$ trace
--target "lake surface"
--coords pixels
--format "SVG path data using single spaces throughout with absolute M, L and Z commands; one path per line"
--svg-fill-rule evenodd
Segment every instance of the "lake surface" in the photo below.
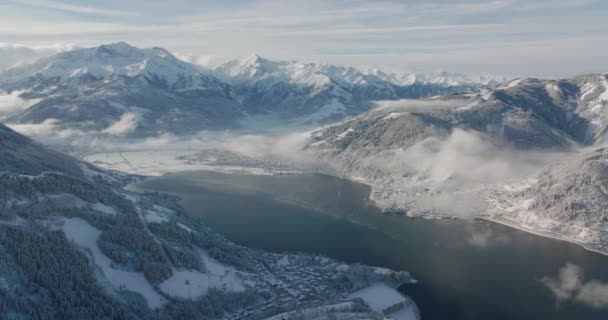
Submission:
M 608 282 L 608 257 L 588 251 L 574 244 L 538 236 L 487 221 L 441 220 L 425 220 L 381 213 L 368 199 L 370 188 L 365 185 L 325 175 L 310 174 L 275 176 L 233 175 L 210 172 L 184 172 L 147 180 L 130 187 L 136 190 L 165 192 L 180 196 L 185 209 L 212 228 L 238 244 L 279 252 L 299 252 L 318 253 L 340 260 L 409 271 L 420 283 L 402 286 L 400 290 L 414 299 L 421 311 L 423 319 L 601 319 L 608 320 L 608 310 L 595 309 L 577 302 L 564 302 L 557 304 L 553 295 L 539 280 L 546 276 L 555 277 L 561 267 L 571 262 L 584 268 L 586 279 Z

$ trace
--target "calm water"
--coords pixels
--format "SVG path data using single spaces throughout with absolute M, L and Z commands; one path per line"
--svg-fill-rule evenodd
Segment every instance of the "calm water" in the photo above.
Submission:
M 163 192 L 179 195 L 185 208 L 212 228 L 239 244 L 280 252 L 293 251 L 323 254 L 341 260 L 410 271 L 419 284 L 403 286 L 400 290 L 414 298 L 426 319 L 608 319 L 608 310 L 597 310 L 578 303 L 568 302 L 557 305 L 553 295 L 538 280 L 545 276 L 555 276 L 560 268 L 570 261 L 584 268 L 586 278 L 608 282 L 608 257 L 587 251 L 576 245 L 537 236 L 504 226 L 482 221 L 438 220 L 412 219 L 397 215 L 387 215 L 380 212 L 368 200 L 369 188 L 364 185 L 328 176 L 314 174 L 279 176 L 229 175 L 209 172 L 186 172 L 147 180 L 136 185 L 133 189 Z

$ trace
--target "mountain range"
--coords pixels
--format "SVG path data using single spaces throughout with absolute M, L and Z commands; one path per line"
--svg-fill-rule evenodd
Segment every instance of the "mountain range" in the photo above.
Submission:
M 358 114 L 372 107 L 372 101 L 379 100 L 424 97 L 458 91 L 467 88 L 485 86 L 490 80 L 479 78 L 480 83 L 460 75 L 452 77 L 448 74 L 442 74 L 434 78 L 396 76 L 379 71 L 362 72 L 354 68 L 320 64 L 270 61 L 255 55 L 241 61 L 231 61 L 210 70 L 181 60 L 162 48 L 140 49 L 121 42 L 96 47 L 75 49 L 42 58 L 34 63 L 7 69 L 0 73 L 0 90 L 18 100 L 22 106 L 0 114 L 5 123 L 27 125 L 51 125 L 75 134 L 91 133 L 118 136 L 151 136 L 163 133 L 186 134 L 207 130 L 238 128 L 253 123 L 260 117 L 316 125 Z

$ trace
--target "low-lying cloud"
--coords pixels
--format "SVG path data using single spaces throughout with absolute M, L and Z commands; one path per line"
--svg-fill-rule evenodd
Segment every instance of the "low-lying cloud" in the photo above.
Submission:
M 560 269 L 556 277 L 545 277 L 540 280 L 554 295 L 558 303 L 569 301 L 581 303 L 594 308 L 603 309 L 608 309 L 608 283 L 595 280 L 585 282 L 584 275 L 584 271 L 580 266 L 569 263 Z
M 130 112 L 123 114 L 120 119 L 105 129 L 100 132 L 115 136 L 124 135 L 133 132 L 137 127 L 139 116 L 138 114 Z
M 39 101 L 40 100 L 35 99 L 31 99 L 27 100 L 20 97 L 21 92 L 17 91 L 10 93 L 5 93 L 0 91 L 0 120 L 7 117 L 18 113 L 27 109 Z
M 499 187 L 534 175 L 549 163 L 556 161 L 560 153 L 518 150 L 498 142 L 480 133 L 461 129 L 454 129 L 449 135 L 439 132 L 431 132 L 430 137 L 404 149 L 397 149 L 371 156 L 366 165 L 376 171 L 383 172 L 383 176 L 390 177 L 391 180 L 376 182 L 403 190 L 403 201 L 408 201 L 417 210 L 438 212 L 463 217 L 471 217 L 487 210 L 488 204 L 483 193 L 495 186 Z
M 5 123 L 8 127 L 22 134 L 33 138 L 48 144 L 59 144 L 63 145 L 70 144 L 74 147 L 85 147 L 89 149 L 96 146 L 101 147 L 101 141 L 105 136 L 114 137 L 122 137 L 132 132 L 137 128 L 139 115 L 135 113 L 124 113 L 120 119 L 101 130 L 85 129 L 84 128 L 92 126 L 93 124 L 82 123 L 82 128 L 64 125 L 60 120 L 52 118 L 47 119 L 40 123 Z M 162 133 L 159 137 L 163 136 L 166 141 L 166 138 Z M 0 112 L 2 106 L 0 103 Z M 70 138 L 69 142 L 65 140 Z
M 86 133 L 78 129 L 64 128 L 58 119 L 49 118 L 41 123 L 33 124 L 25 124 L 11 123 L 5 124 L 10 128 L 24 135 L 36 138 L 42 138 L 41 140 L 46 143 L 59 142 L 63 141 L 64 139 L 84 136 Z
M 218 147 L 253 158 L 261 158 L 270 157 L 279 160 L 283 160 L 299 167 L 306 168 L 315 167 L 321 163 L 315 156 L 302 151 L 303 147 L 307 145 L 310 141 L 311 132 L 298 132 L 281 135 L 234 135 L 225 137 Z
M 513 240 L 507 235 L 503 234 L 497 234 L 490 229 L 478 224 L 479 223 L 473 223 L 466 229 L 469 233 L 469 237 L 467 238 L 467 242 L 470 246 L 480 248 L 487 248 L 500 245 L 504 245 L 509 243 Z
M 455 109 L 466 104 L 466 100 L 443 99 L 441 100 L 428 98 L 430 99 L 411 99 L 389 100 L 378 101 L 374 104 L 378 107 L 374 110 L 380 110 L 388 112 L 427 112 L 431 110 Z
M 70 150 L 75 150 L 79 153 L 86 154 L 105 152 L 155 150 L 195 150 L 222 149 L 254 159 L 269 159 L 293 166 L 312 169 L 317 168 L 318 160 L 313 156 L 301 150 L 310 140 L 310 132 L 297 132 L 285 134 L 267 135 L 244 134 L 237 132 L 223 131 L 204 131 L 188 136 L 177 136 L 171 133 L 161 132 L 154 136 L 139 138 L 129 137 L 129 133 L 136 131 L 141 114 L 134 113 L 125 113 L 120 118 L 102 130 L 84 129 L 67 126 L 57 119 L 48 119 L 41 123 L 31 124 L 8 123 L 7 126 L 20 133 L 33 138 L 45 144 L 56 145 L 62 148 L 68 146 Z M 92 125 L 83 124 L 83 128 L 91 127 Z
M 378 165 L 389 170 L 405 170 L 416 174 L 423 179 L 442 183 L 446 186 L 453 184 L 457 185 L 500 182 L 520 176 L 525 176 L 537 171 L 540 167 L 546 163 L 548 153 L 519 151 L 509 147 L 497 145 L 477 133 L 456 128 L 447 138 L 431 137 L 420 142 L 407 149 L 394 151 L 393 156 L 378 160 Z

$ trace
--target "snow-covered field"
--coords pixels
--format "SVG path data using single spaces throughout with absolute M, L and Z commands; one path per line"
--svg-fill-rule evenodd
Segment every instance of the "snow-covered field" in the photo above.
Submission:
M 180 271 L 174 270 L 172 277 L 160 284 L 160 288 L 163 292 L 175 297 L 195 299 L 207 293 L 210 288 L 215 288 L 238 292 L 245 289 L 244 282 L 239 273 L 234 268 L 225 266 L 210 258 L 206 252 L 201 251 L 201 255 L 203 262 L 207 269 L 207 273 L 203 273 L 196 271 Z
M 85 252 L 90 257 L 97 268 L 97 273 L 101 278 L 101 282 L 107 285 L 114 291 L 124 289 L 139 293 L 144 297 L 151 308 L 158 308 L 167 301 L 165 300 L 144 277 L 143 273 L 126 271 L 114 268 L 111 260 L 101 252 L 97 244 L 101 231 L 92 226 L 82 219 L 78 218 L 61 219 L 61 229 L 65 232 L 67 239 L 73 242 Z M 214 260 L 205 252 L 201 250 L 201 257 L 207 269 L 207 274 L 196 271 L 186 271 L 174 270 L 172 277 L 166 280 L 159 285 L 161 291 L 171 296 L 183 298 L 194 299 L 206 294 L 211 287 L 231 291 L 244 291 L 245 283 L 241 277 L 241 273 L 231 267 L 226 266 Z
M 353 302 L 343 302 L 341 303 L 312 307 L 297 311 L 292 311 L 278 314 L 265 319 L 266 320 L 304 319 L 313 320 L 328 320 L 333 319 L 340 320 L 344 319 L 355 320 L 359 320 L 370 319 L 367 314 L 361 314 L 351 311 L 355 305 Z
M 158 308 L 166 301 L 160 294 L 155 291 L 151 284 L 147 281 L 142 273 L 132 272 L 116 269 L 112 267 L 113 263 L 109 258 L 102 253 L 97 244 L 97 240 L 101 232 L 97 229 L 89 224 L 85 220 L 78 218 L 67 218 L 62 220 L 63 224 L 61 228 L 66 235 L 67 239 L 73 242 L 89 255 L 95 265 L 97 270 L 97 274 L 102 276 L 101 282 L 109 285 L 111 289 L 115 291 L 120 289 L 121 287 L 127 290 L 139 293 L 144 297 L 151 308 Z
M 385 313 L 386 310 L 392 307 L 398 309 L 388 313 L 389 319 L 399 320 L 415 320 L 418 318 L 414 303 L 410 300 L 402 295 L 395 289 L 383 284 L 376 284 L 374 285 L 352 293 L 347 298 L 360 298 L 368 304 L 372 310 L 381 313 Z
M 192 150 L 143 150 L 141 151 L 130 151 L 120 152 L 98 153 L 85 156 L 84 160 L 104 168 L 118 171 L 147 176 L 160 176 L 165 174 L 183 171 L 205 170 L 226 172 L 227 173 L 246 173 L 263 175 L 267 174 L 271 174 L 271 171 L 260 167 L 216 164 L 211 158 L 209 161 L 193 161 L 188 159 L 195 155 L 200 151 Z

